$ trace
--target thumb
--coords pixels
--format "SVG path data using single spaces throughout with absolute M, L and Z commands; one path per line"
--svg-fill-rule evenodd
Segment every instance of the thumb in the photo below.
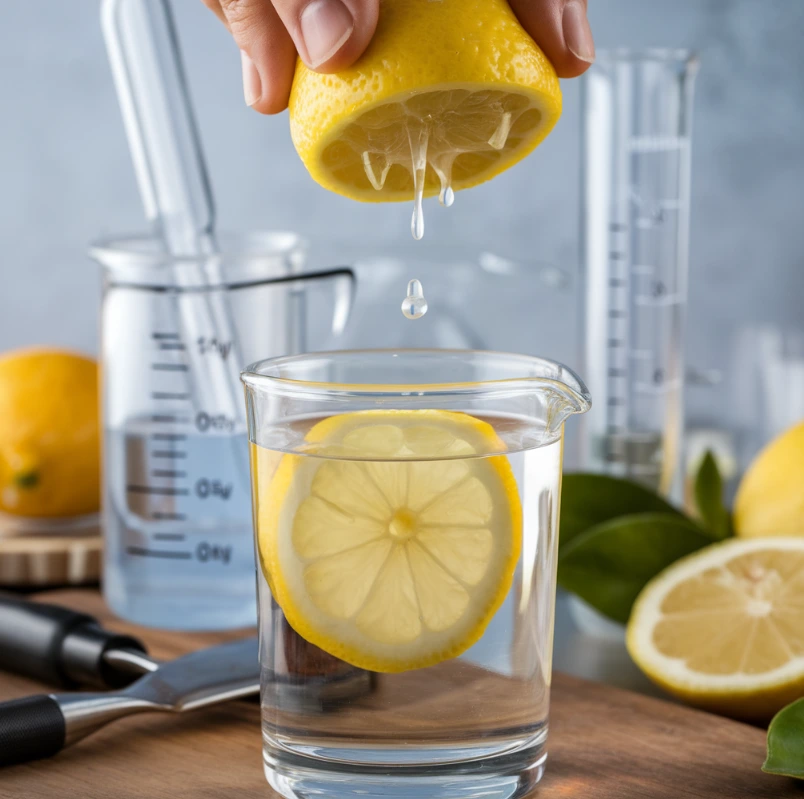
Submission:
M 510 4 L 523 26 L 536 42 L 556 69 L 558 76 L 564 78 L 575 77 L 583 73 L 595 59 L 595 48 L 591 30 L 587 17 L 587 0 L 510 0 Z
M 273 0 L 273 4 L 295 44 L 299 55 L 308 67 L 326 73 L 339 71 L 353 64 L 366 49 L 376 29 L 379 13 L 379 0 Z

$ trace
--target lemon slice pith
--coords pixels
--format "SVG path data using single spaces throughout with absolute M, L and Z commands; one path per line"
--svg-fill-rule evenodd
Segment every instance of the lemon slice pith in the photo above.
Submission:
M 465 414 L 443 411 L 364 411 L 327 418 L 310 429 L 306 440 L 325 444 L 330 459 L 284 454 L 268 484 L 258 486 L 258 545 L 262 567 L 275 598 L 291 626 L 307 641 L 358 667 L 380 672 L 396 672 L 428 666 L 460 654 L 478 640 L 510 589 L 521 546 L 522 511 L 514 475 L 505 456 L 477 457 L 486 451 L 500 451 L 501 443 L 490 425 Z M 344 460 L 351 451 L 376 460 Z
M 711 546 L 673 564 L 647 585 L 635 604 L 628 627 L 627 646 L 632 658 L 653 681 L 691 704 L 747 720 L 765 721 L 783 706 L 804 693 L 804 539 L 731 540 Z

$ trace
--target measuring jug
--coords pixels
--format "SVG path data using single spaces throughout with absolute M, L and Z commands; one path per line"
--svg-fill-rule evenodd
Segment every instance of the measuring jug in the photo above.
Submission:
M 684 335 L 687 289 L 693 84 L 698 65 L 696 57 L 687 51 L 665 50 L 599 52 L 595 63 L 582 80 L 582 268 L 584 280 L 581 317 L 584 330 L 584 370 L 597 405 L 582 422 L 582 467 L 634 479 L 663 494 L 680 499 L 680 450 L 683 427 Z
M 329 319 L 328 332 L 338 334 L 346 323 L 352 294 L 353 273 L 345 267 L 304 274 L 305 246 L 295 234 L 267 233 L 236 237 L 221 236 L 222 252 L 204 258 L 167 256 L 158 241 L 142 237 L 98 242 L 89 252 L 104 267 L 101 329 L 102 396 L 104 428 L 103 518 L 105 539 L 104 597 L 119 616 L 141 624 L 174 629 L 223 629 L 255 624 L 256 608 L 247 436 L 242 401 L 233 409 L 230 398 L 240 395 L 239 386 L 211 386 L 210 376 L 226 372 L 205 368 L 206 363 L 241 357 L 237 370 L 268 350 L 278 355 L 303 351 L 306 345 L 306 315 Z M 188 329 L 182 320 L 207 318 L 199 310 L 211 297 L 228 307 L 234 338 L 225 339 L 215 330 Z

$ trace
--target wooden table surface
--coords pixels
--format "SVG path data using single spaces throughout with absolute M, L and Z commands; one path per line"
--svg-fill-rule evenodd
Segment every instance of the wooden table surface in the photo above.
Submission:
M 533 799 L 680 799 L 687 797 L 722 799 L 804 797 L 796 781 L 765 775 L 759 770 L 764 758 L 765 736 L 760 729 L 611 687 L 556 674 L 553 682 L 547 772 Z M 261 772 L 259 709 L 256 703 L 237 702 L 181 716 L 147 714 L 116 722 L 50 760 L 0 770 L 0 799 L 216 799 L 224 797 L 277 799 Z M 97 592 L 74 590 L 39 595 L 43 598 L 97 615 L 108 627 L 134 633 L 146 643 L 152 655 L 161 658 L 173 657 L 199 647 L 253 633 L 249 630 L 225 635 L 172 633 L 147 630 L 115 620 L 103 606 Z M 43 686 L 19 677 L 0 674 L 0 701 L 43 691 Z

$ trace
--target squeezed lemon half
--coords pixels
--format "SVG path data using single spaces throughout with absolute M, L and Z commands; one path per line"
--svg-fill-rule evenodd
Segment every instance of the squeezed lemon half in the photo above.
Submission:
M 258 546 L 262 567 L 274 596 L 292 627 L 306 640 L 344 661 L 372 671 L 396 672 L 425 667 L 459 655 L 479 639 L 511 587 L 521 547 L 522 510 L 515 478 L 505 456 L 478 457 L 506 449 L 490 424 L 465 414 L 433 410 L 365 411 L 330 417 L 315 425 L 305 438 L 329 459 L 284 454 L 275 469 L 257 464 L 256 474 L 270 473 L 266 485 L 258 485 Z M 271 452 L 255 448 L 253 457 L 269 459 Z
M 404 201 L 440 193 L 448 205 L 450 193 L 485 182 L 522 159 L 546 137 L 560 117 L 562 101 L 558 78 L 550 62 L 517 20 L 506 0 L 381 0 L 378 27 L 366 52 L 352 67 L 336 74 L 319 74 L 298 62 L 289 104 L 292 140 L 311 177 L 326 188 L 356 200 L 371 202 Z
M 677 561 L 648 584 L 636 602 L 627 629 L 627 647 L 633 659 L 652 680 L 688 703 L 738 718 L 755 721 L 768 721 L 779 709 L 804 693 L 804 538 L 767 538 L 748 540 L 732 540 L 711 546 Z

